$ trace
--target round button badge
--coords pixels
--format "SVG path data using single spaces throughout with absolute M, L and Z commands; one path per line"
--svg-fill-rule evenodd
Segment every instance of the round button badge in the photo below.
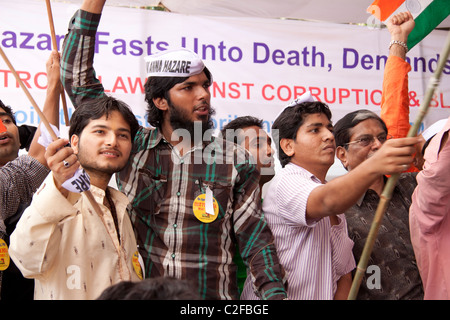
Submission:
M 5 270 L 9 267 L 10 261 L 10 259 L 8 251 L 8 247 L 6 243 L 3 239 L 0 239 L 0 271 L 4 271 Z
M 206 194 L 199 194 L 201 195 L 197 196 L 193 203 L 193 210 L 194 214 L 198 220 L 204 223 L 210 223 L 216 220 L 217 217 L 219 212 L 219 207 L 216 199 L 214 198 L 213 197 L 213 202 L 214 214 L 210 214 L 206 213 Z

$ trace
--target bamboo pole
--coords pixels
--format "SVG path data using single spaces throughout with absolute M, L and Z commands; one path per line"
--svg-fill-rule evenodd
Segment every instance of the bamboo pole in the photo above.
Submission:
M 46 0 L 46 4 L 49 22 L 51 34 L 52 42 L 52 46 L 54 50 L 58 51 L 58 49 L 54 25 L 50 0 Z M 61 92 L 61 99 L 63 107 L 64 115 L 65 122 L 66 126 L 69 126 L 69 120 L 66 101 L 64 89 Z
M 55 139 L 56 141 L 57 137 L 55 133 L 51 127 L 48 121 L 44 115 L 31 95 L 29 91 L 20 78 L 18 74 L 7 57 L 0 45 L 0 54 L 14 76 L 26 95 L 29 100 L 38 114 L 41 120 L 44 124 L 52 137 L 54 141 Z
M 54 142 L 58 138 L 56 134 L 50 125 L 50 124 L 33 98 L 16 71 L 7 57 L 0 45 L 0 54 L 8 66 L 10 70 L 13 74 L 15 76 L 16 80 L 19 84 L 32 104 L 35 110 L 46 127 Z M 90 190 L 86 190 L 85 193 L 92 206 L 96 212 L 99 216 L 103 216 L 103 212 L 101 210 L 99 205 L 94 198 Z
M 380 199 L 363 251 L 359 262 L 357 266 L 356 271 L 349 294 L 348 300 L 355 300 L 364 274 L 376 239 L 381 222 L 393 193 L 394 188 L 399 178 L 399 174 L 393 174 L 388 180 L 380 197 Z M 440 78 L 450 52 L 450 32 L 449 32 L 444 46 L 440 55 L 436 71 L 430 79 L 428 83 L 427 89 L 416 119 L 413 125 L 410 129 L 407 136 L 410 137 L 416 136 L 420 125 L 428 111 L 431 100 L 435 91 L 439 84 Z

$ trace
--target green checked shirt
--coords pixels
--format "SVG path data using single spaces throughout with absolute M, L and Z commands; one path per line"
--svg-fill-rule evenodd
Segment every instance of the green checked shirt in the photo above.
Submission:
M 246 150 L 232 143 L 214 137 L 197 145 L 182 155 L 166 141 L 158 129 L 141 127 L 136 136 L 132 153 L 128 165 L 117 175 L 117 185 L 128 197 L 131 203 L 131 219 L 134 226 L 141 255 L 144 260 L 146 278 L 164 276 L 190 280 L 198 290 L 200 297 L 206 299 L 238 299 L 236 265 L 232 262 L 235 253 L 238 249 L 251 277 L 256 294 L 264 299 L 282 299 L 287 297 L 283 282 L 284 272 L 278 260 L 271 233 L 261 212 L 260 190 L 258 185 L 259 173 L 255 165 L 250 163 L 250 155 Z M 61 75 L 63 83 L 75 107 L 83 101 L 104 95 L 104 88 L 96 78 L 93 63 L 96 31 L 101 16 L 79 10 L 72 19 L 62 52 Z M 202 215 L 205 196 L 208 190 L 212 191 L 215 215 Z

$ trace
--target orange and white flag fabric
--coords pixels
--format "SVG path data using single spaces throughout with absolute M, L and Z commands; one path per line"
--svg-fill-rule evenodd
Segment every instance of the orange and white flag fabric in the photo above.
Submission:
M 375 0 L 366 11 L 370 13 L 383 23 L 386 23 L 394 15 L 401 12 L 410 11 L 415 21 L 415 27 L 408 37 L 407 45 L 410 50 L 413 47 L 424 38 L 446 18 L 450 15 L 450 0 Z

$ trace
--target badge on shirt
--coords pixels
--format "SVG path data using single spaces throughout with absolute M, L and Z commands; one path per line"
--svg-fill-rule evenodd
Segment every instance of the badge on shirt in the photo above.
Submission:
M 143 272 L 140 261 L 140 256 L 138 251 L 136 251 L 133 255 L 132 259 L 132 263 L 135 271 L 138 277 L 142 280 L 143 278 Z
M 0 239 L 0 271 L 4 271 L 5 270 L 9 267 L 10 261 L 10 259 L 8 251 L 8 247 L 6 243 L 3 239 Z
M 219 212 L 219 207 L 217 201 L 213 196 L 212 190 L 208 186 L 206 189 L 206 193 L 197 196 L 193 203 L 193 212 L 197 219 L 204 223 L 210 223 L 216 220 Z

